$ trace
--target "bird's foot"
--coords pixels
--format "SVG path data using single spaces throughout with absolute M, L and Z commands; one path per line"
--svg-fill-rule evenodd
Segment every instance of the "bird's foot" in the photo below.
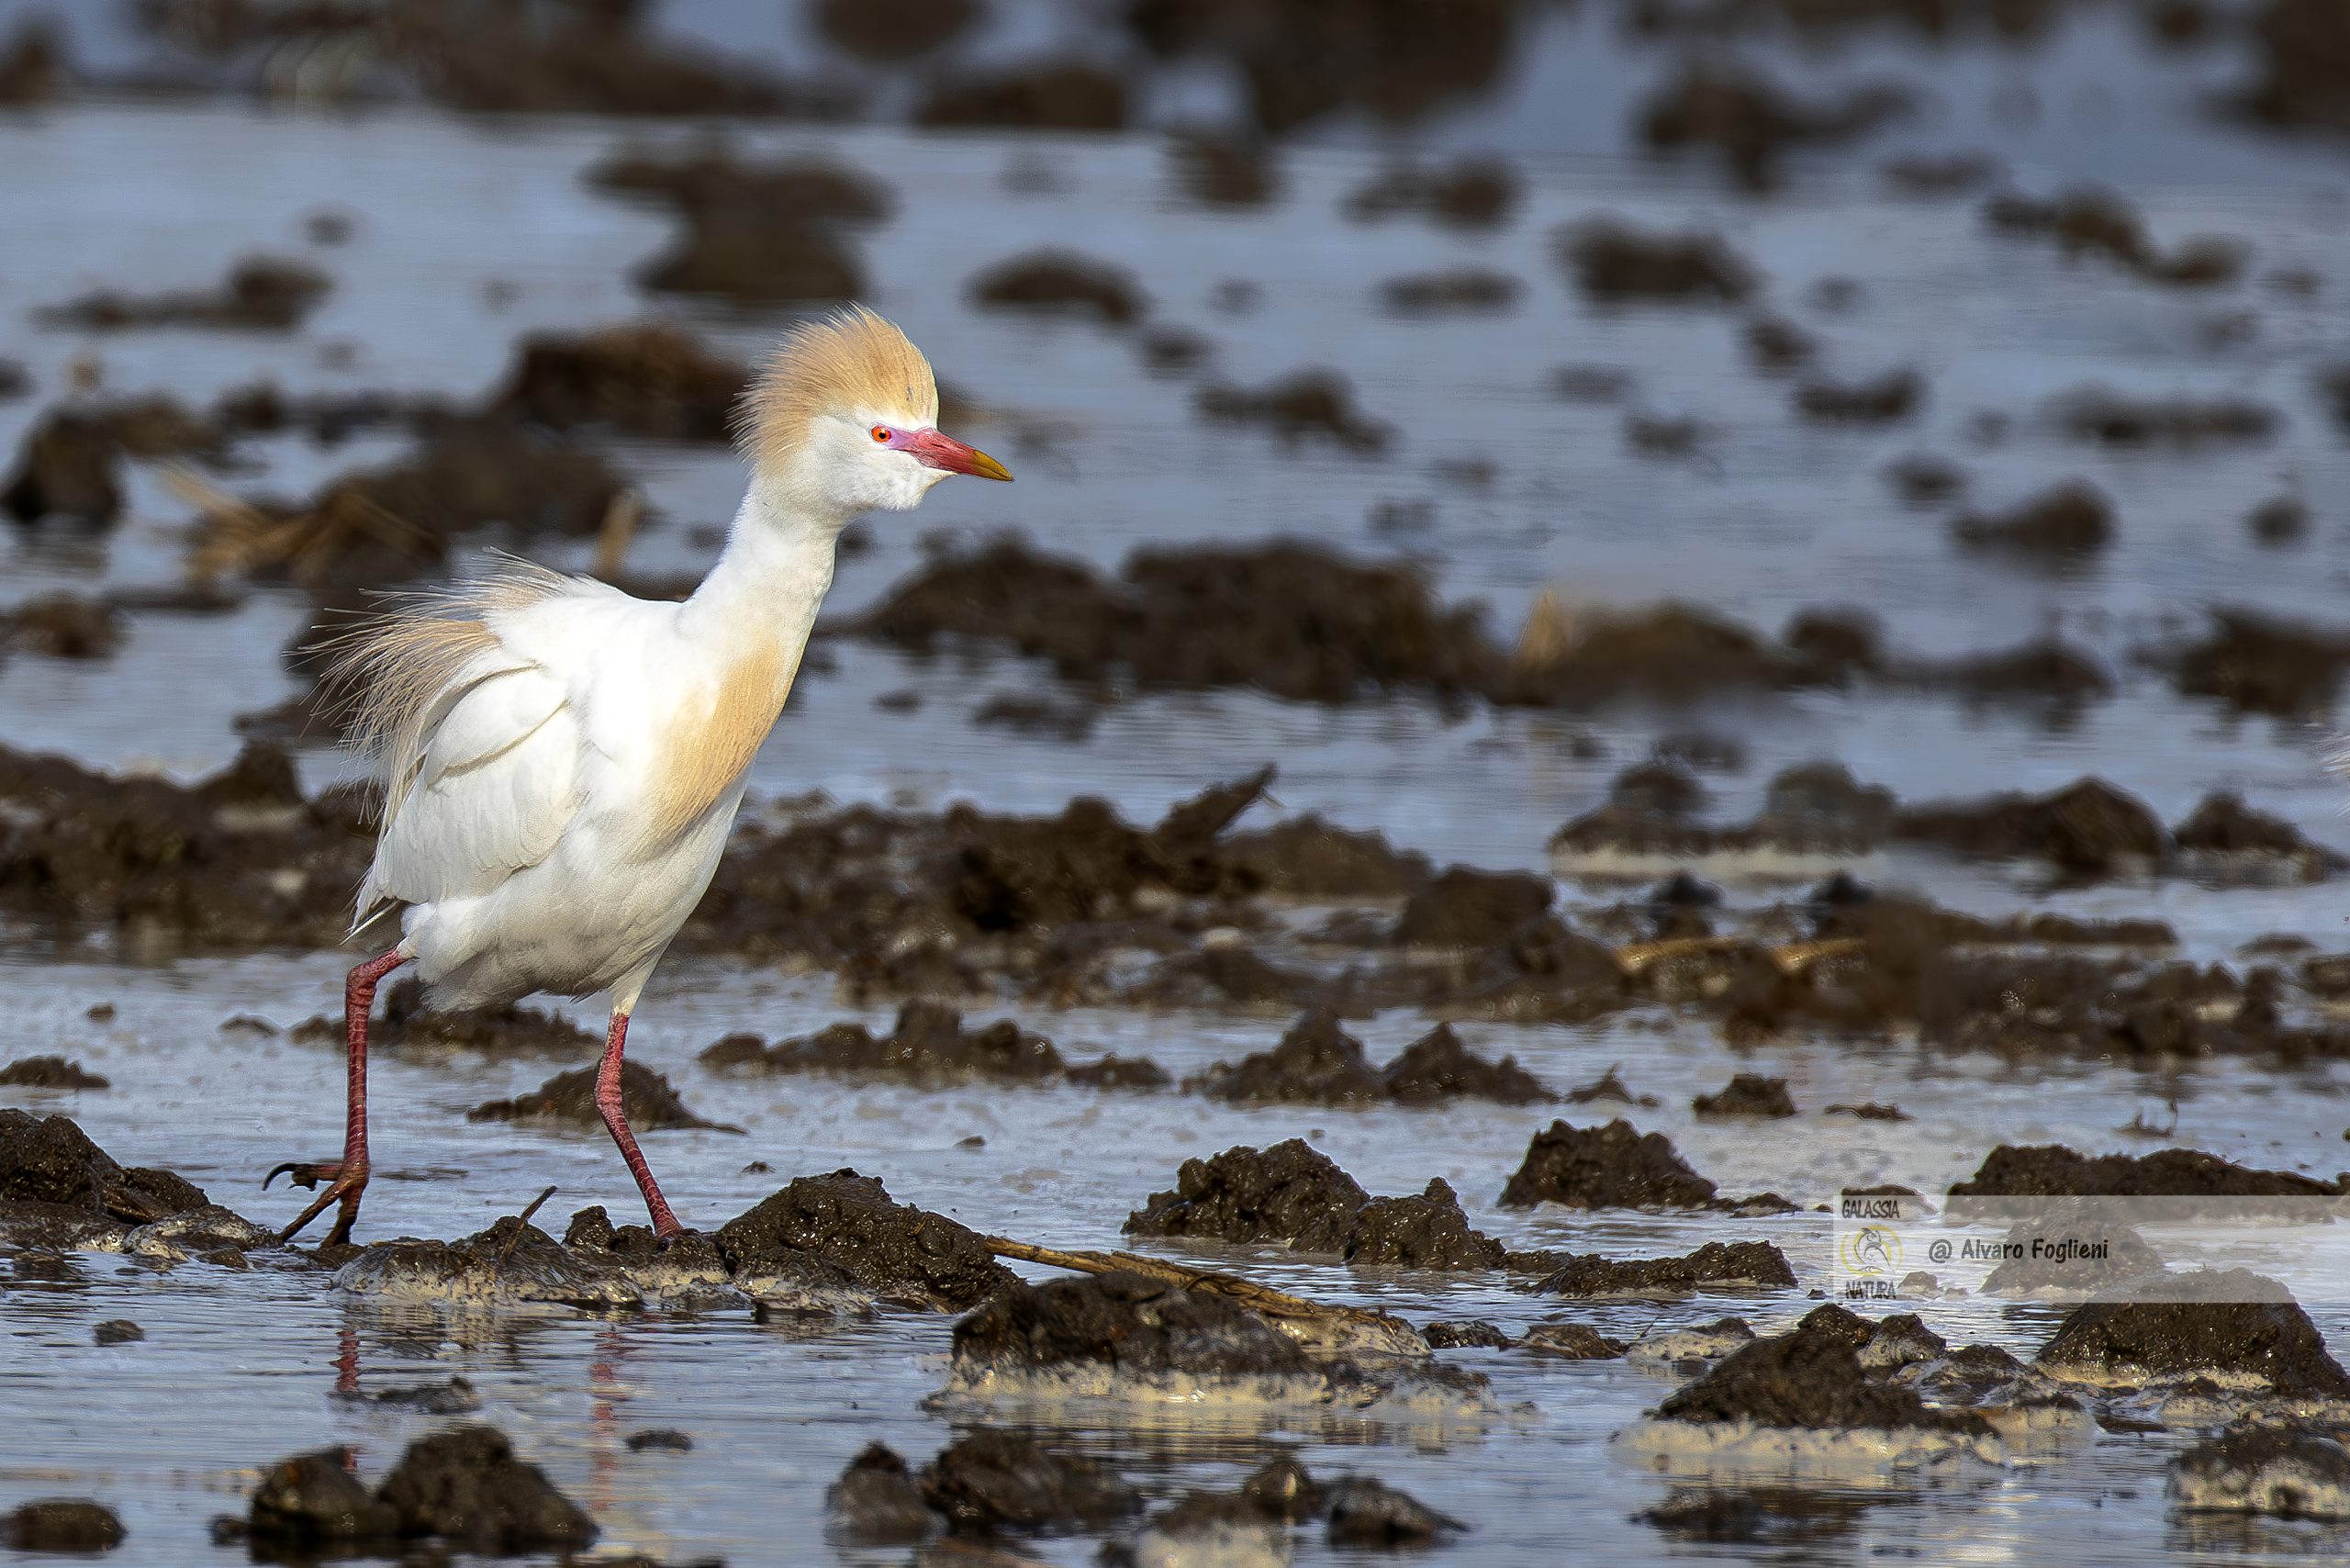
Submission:
M 370 1172 L 364 1159 L 327 1162 L 286 1162 L 273 1169 L 264 1179 L 264 1191 L 281 1174 L 288 1177 L 290 1184 L 310 1189 L 324 1188 L 294 1221 L 280 1232 L 280 1241 L 290 1241 L 329 1206 L 340 1203 L 341 1211 L 327 1239 L 327 1246 L 347 1245 Z
M 666 1254 L 680 1245 L 704 1239 L 703 1232 L 674 1222 L 668 1228 L 656 1230 L 655 1242 L 656 1252 Z

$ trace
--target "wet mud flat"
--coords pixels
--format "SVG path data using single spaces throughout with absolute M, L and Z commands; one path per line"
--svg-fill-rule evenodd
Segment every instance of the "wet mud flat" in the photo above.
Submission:
M 1061 39 L 1024 64 L 933 70 L 1013 8 L 813 6 L 809 40 L 733 59 L 623 7 L 395 7 L 402 26 L 354 40 L 346 17 L 220 6 L 129 39 L 0 27 L 12 196 L 118 191 L 81 226 L 27 233 L 0 312 L 0 973 L 17 1033 L 0 1066 L 0 1313 L 25 1423 L 0 1452 L 0 1540 L 152 1563 L 330 1556 L 753 1562 L 781 1535 L 845 1562 L 1556 1561 L 1563 1518 L 1595 1558 L 2007 1554 L 2065 1563 L 2339 1552 L 2350 1482 L 2350 1321 L 2333 1254 L 2228 1238 L 2247 1211 L 2343 1197 L 2344 839 L 2318 754 L 2350 655 L 2334 594 L 2344 539 L 2337 74 L 2324 6 L 1469 7 L 1448 29 L 1334 22 L 1323 7 L 1128 7 L 1121 68 Z M 642 1013 L 626 1095 L 697 1238 L 656 1252 L 584 1094 L 599 1020 L 565 1002 L 443 1018 L 389 991 L 375 1065 L 377 1175 L 353 1249 L 281 1249 L 259 1174 L 335 1131 L 340 903 L 365 856 L 368 786 L 346 775 L 307 643 L 374 589 L 427 585 L 505 545 L 662 594 L 689 587 L 735 497 L 724 415 L 759 344 L 794 313 L 854 293 L 902 317 L 941 364 L 950 415 L 1034 482 L 849 541 L 838 599 L 718 880 Z M 1841 1302 L 1837 1205 L 2192 1202 L 2221 1217 L 2186 1241 L 2155 1225 L 2109 1255 Z M 261 108 L 286 60 L 364 62 L 302 82 L 371 106 L 289 127 Z M 1165 135 L 1158 73 L 1232 72 L 1228 123 Z M 2134 140 L 2068 145 L 2069 105 L 2109 69 Z M 1343 146 L 1350 115 L 1435 129 L 1406 158 Z M 510 72 L 467 71 L 439 29 L 496 23 Z M 1528 132 L 1527 92 L 1592 110 Z

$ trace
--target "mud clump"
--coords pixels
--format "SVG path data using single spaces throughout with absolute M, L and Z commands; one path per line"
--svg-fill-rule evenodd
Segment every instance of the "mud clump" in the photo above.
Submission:
M 901 63 L 929 54 L 964 34 L 983 14 L 979 0 L 820 0 L 809 8 L 819 29 L 828 40 L 863 60 L 884 64 Z
M 2184 868 L 2223 876 L 2247 874 L 2273 880 L 2312 882 L 2322 880 L 2350 866 L 2339 853 L 2308 839 L 2295 825 L 2280 818 L 2253 810 L 2232 792 L 2218 791 L 2205 797 L 2192 812 L 2172 830 L 2173 846 Z
M 0 651 L 19 651 L 49 657 L 80 660 L 108 658 L 119 650 L 125 635 L 125 620 L 120 611 L 106 602 L 71 594 L 55 594 L 32 599 L 9 610 L 0 610 Z
M 1909 418 L 1925 403 L 1925 381 L 1915 370 L 1895 369 L 1872 378 L 1848 382 L 1817 379 L 1807 382 L 1794 393 L 1795 409 L 1805 418 L 1822 422 L 1858 425 L 1891 424 Z
M 492 405 L 520 419 L 560 431 L 591 426 L 648 439 L 713 443 L 729 441 L 731 414 L 749 378 L 742 364 L 712 353 L 676 323 L 656 319 L 614 326 L 577 335 L 542 332 L 523 339 L 514 369 Z
M 1014 128 L 1077 131 L 1110 131 L 1124 129 L 1129 118 L 1128 87 L 1121 75 L 1079 59 L 1046 62 L 986 75 L 961 74 L 938 82 L 914 113 L 914 124 L 926 127 Z
M 1016 1279 L 995 1260 L 982 1238 L 951 1219 L 890 1200 L 881 1182 L 845 1170 L 825 1177 L 801 1177 L 720 1228 L 716 1241 L 732 1274 L 790 1278 L 845 1276 L 855 1284 L 894 1303 L 933 1311 L 964 1310 Z
M 34 422 L 22 440 L 13 466 L 0 490 L 0 507 L 21 523 L 37 524 L 57 520 L 101 529 L 114 523 L 122 507 L 121 457 L 218 456 L 221 432 L 167 398 L 141 400 L 68 404 L 50 409 Z
M 2232 711 L 2298 719 L 2319 715 L 2333 704 L 2345 670 L 2350 670 L 2350 636 L 2292 622 L 2244 608 L 2219 608 L 2212 610 L 2212 625 L 2203 637 L 2155 655 L 2181 695 L 2217 698 Z
M 2199 1377 L 2288 1397 L 2350 1398 L 2350 1375 L 2334 1361 L 2309 1316 L 2281 1284 L 2244 1269 L 2160 1276 L 2114 1286 L 2075 1309 L 2038 1353 L 2035 1363 L 2058 1378 L 2114 1387 L 2178 1383 Z
M 1895 820 L 1895 837 L 1936 845 L 1963 857 L 1990 859 L 2035 859 L 2075 877 L 2108 877 L 2132 868 L 2151 868 L 2167 849 L 2167 836 L 2159 820 L 2143 802 L 2093 777 L 2040 797 L 2010 792 L 1975 801 L 1933 803 L 1901 809 Z
M 1493 228 L 1512 214 L 1522 196 L 1522 180 L 1513 166 L 1498 157 L 1471 155 L 1445 164 L 1404 160 L 1390 164 L 1348 195 L 1341 207 L 1346 217 L 1356 221 L 1378 221 L 1397 214 L 1417 214 L 1444 226 L 1465 229 Z
M 1579 1297 L 1626 1296 L 1683 1296 L 1702 1289 L 1793 1289 L 1798 1282 L 1783 1253 L 1769 1242 L 1710 1242 L 1684 1256 L 1637 1260 L 1612 1260 L 1600 1255 L 1567 1255 L 1532 1288 L 1540 1294 Z
M 1195 395 L 1194 405 L 1201 414 L 1218 422 L 1261 425 L 1270 429 L 1286 443 L 1293 444 L 1310 439 L 1322 440 L 1359 455 L 1375 455 L 1386 450 L 1393 434 L 1390 426 L 1365 414 L 1357 404 L 1351 385 L 1335 371 L 1303 370 L 1254 388 L 1223 384 L 1205 386 Z
M 2350 1193 L 2350 1182 L 2340 1177 L 2328 1182 L 2295 1173 L 2247 1168 L 2202 1151 L 2174 1148 L 2142 1156 L 2115 1155 L 2086 1156 L 2063 1146 L 2013 1146 L 2002 1144 L 1986 1157 L 1974 1177 L 1949 1189 L 1953 1197 L 2339 1197 Z
M 2166 255 L 2153 242 L 2137 211 L 2120 196 L 2103 189 L 2086 186 L 2046 200 L 2013 194 L 1993 197 L 1984 207 L 1984 219 L 1994 230 L 2018 237 L 2051 239 L 2069 260 L 2087 255 L 2099 255 L 2144 281 L 2174 286 L 2208 287 L 2233 282 L 2244 272 L 2248 251 L 2239 242 L 2209 235 L 2190 238 Z
M 1446 105 L 1474 97 L 1494 84 L 1523 41 L 1519 8 L 1512 0 L 1474 0 L 1436 10 L 1419 6 L 1332 6 L 1311 0 L 1274 0 L 1270 4 L 1233 6 L 1190 0 L 1140 0 L 1124 10 L 1125 24 L 1152 55 L 1167 61 L 1198 60 L 1219 65 L 1242 86 L 1259 126 L 1276 137 L 1352 111 L 1385 125 L 1409 124 Z
M 1953 535 L 1963 544 L 2053 566 L 2081 563 L 2109 549 L 2118 531 L 2112 501 L 2095 486 L 2076 481 L 2059 486 L 2001 514 L 1967 513 L 1953 521 Z
M 1737 1204 L 1718 1197 L 1717 1184 L 1690 1170 L 1662 1134 L 1642 1134 L 1620 1118 L 1597 1127 L 1577 1128 L 1559 1120 L 1534 1137 L 1521 1166 L 1505 1185 L 1498 1202 L 1505 1207 L 1530 1207 L 1546 1201 L 1572 1208 L 1707 1208 L 1785 1207 L 1785 1201 L 1765 1193 Z
M 403 1521 L 397 1509 L 372 1495 L 352 1471 L 349 1450 L 333 1449 L 290 1457 L 268 1470 L 252 1495 L 246 1524 L 247 1537 L 258 1551 L 303 1555 L 396 1540 L 401 1533 Z
M 1194 131 L 1179 133 L 1169 142 L 1169 156 L 1178 186 L 1190 200 L 1214 207 L 1246 207 L 1264 206 L 1277 192 L 1281 185 L 1269 151 L 1261 140 L 1239 132 Z
M 861 634 L 916 653 L 934 651 L 948 638 L 982 640 L 1046 659 L 1067 679 L 1102 680 L 1121 670 L 1145 689 L 1198 689 L 1252 686 L 1293 700 L 1350 702 L 1383 689 L 1463 692 L 1480 683 L 1489 655 L 1473 613 L 1444 608 L 1415 571 L 1402 565 L 1359 564 L 1315 546 L 1286 542 L 1239 549 L 1144 550 L 1129 558 L 1113 583 L 1077 562 L 1036 554 L 1018 540 L 998 540 L 973 553 L 945 557 L 907 578 L 855 624 Z
M 947 1397 L 1047 1393 L 1085 1397 L 1227 1398 L 1361 1408 L 1391 1399 L 1453 1407 L 1486 1408 L 1484 1378 L 1441 1366 L 1309 1356 L 1297 1341 L 1225 1294 L 1181 1288 L 1136 1272 L 1120 1271 L 1007 1287 L 955 1326 Z
M 1785 1079 L 1742 1073 L 1735 1075 L 1722 1090 L 1695 1097 L 1692 1108 L 1698 1116 L 1778 1118 L 1793 1117 L 1796 1113 Z
M 1467 1530 L 1460 1521 L 1433 1510 L 1404 1492 L 1374 1479 L 1350 1476 L 1331 1485 L 1327 1538 L 1331 1545 L 1345 1548 L 1392 1549 L 1426 1546 Z
M 2051 410 L 2056 429 L 2074 439 L 2104 446 L 2134 449 L 2159 445 L 2184 452 L 2222 443 L 2252 444 L 2266 441 L 2284 421 L 2274 407 L 2246 399 L 2223 398 L 2206 400 L 2139 398 L 2093 386 L 2058 398 Z
M 35 317 L 46 324 L 86 330 L 113 330 L 165 326 L 282 331 L 297 328 L 324 299 L 333 286 L 328 274 L 302 262 L 256 255 L 237 262 L 217 289 L 137 296 L 105 290 L 39 310 Z
M 978 1029 L 966 1028 L 957 1010 L 934 1002 L 913 1002 L 902 1008 L 891 1035 L 878 1040 L 859 1024 L 836 1024 L 810 1036 L 764 1045 L 755 1036 L 733 1035 L 706 1049 L 699 1059 L 714 1070 L 781 1073 L 817 1072 L 898 1079 L 931 1087 L 978 1081 L 1024 1083 L 1069 1082 L 1103 1088 L 1160 1088 L 1172 1081 L 1155 1062 L 1110 1056 L 1083 1065 L 1069 1063 L 1048 1039 L 1003 1018 Z
M 1450 1185 L 1437 1177 L 1416 1196 L 1373 1199 L 1353 1217 L 1342 1252 L 1342 1260 L 1351 1266 L 1452 1271 L 1499 1268 L 1507 1260 L 1504 1244 L 1472 1228 Z
M 2333 1436 L 2308 1427 L 2242 1421 L 2181 1451 L 2171 1463 L 2167 1495 L 2183 1511 L 2266 1514 L 2277 1518 L 2337 1521 L 2350 1519 L 2350 1450 Z
M 1785 1334 L 1756 1340 L 1730 1353 L 1707 1373 L 1667 1397 L 1655 1411 L 1661 1420 L 1707 1424 L 1749 1424 L 1760 1428 L 1830 1430 L 1919 1428 L 1963 1439 L 1989 1439 L 1994 1432 L 1987 1419 L 1974 1411 L 1937 1409 L 1925 1405 L 1914 1389 L 1867 1375 L 1858 1353 L 1873 1335 L 1870 1324 L 1832 1305 L 1816 1309 Z
M 1481 950 L 1497 945 L 1550 910 L 1556 890 L 1548 879 L 1524 873 L 1493 873 L 1456 865 L 1411 895 L 1398 919 L 1392 939 L 1398 946 L 1455 950 Z
M 934 1532 L 940 1522 L 901 1456 L 876 1440 L 853 1458 L 826 1493 L 826 1507 L 835 1530 L 857 1544 L 886 1545 L 918 1543 Z
M 75 72 L 57 28 L 46 18 L 38 16 L 20 21 L 14 33 L 0 44 L 0 106 L 28 106 L 53 102 L 69 95 L 75 85 Z
M 1176 1190 L 1151 1194 L 1145 1206 L 1130 1215 L 1122 1228 L 1128 1235 L 1208 1238 L 1241 1244 L 1279 1242 L 1304 1251 L 1341 1253 L 1353 1218 L 1371 1202 L 1369 1194 L 1331 1159 L 1298 1138 L 1261 1149 L 1237 1146 L 1208 1159 L 1188 1159 L 1179 1170 Z
M 1397 276 L 1380 285 L 1379 297 L 1386 311 L 1402 316 L 1423 316 L 1448 313 L 1496 312 L 1513 308 L 1520 297 L 1523 286 L 1516 277 L 1486 268 L 1465 267 Z
M 1122 1478 L 1080 1457 L 1053 1453 L 1026 1434 L 985 1428 L 965 1436 L 942 1451 L 922 1473 L 923 1495 L 957 1533 L 990 1533 L 1004 1529 L 1040 1530 L 1100 1526 L 1140 1510 L 1140 1495 Z
M 587 1514 L 554 1488 L 539 1468 L 516 1457 L 509 1439 L 493 1428 L 468 1424 L 432 1434 L 412 1443 L 378 1489 L 376 1500 L 397 1515 L 403 1537 L 435 1536 L 480 1553 L 512 1554 L 576 1549 L 590 1544 L 599 1531 Z
M 2341 11 L 2325 0 L 2268 0 L 2253 16 L 2250 30 L 2260 71 L 2243 102 L 2245 111 L 2275 126 L 2342 134 L 2350 129 L 2350 34 Z
M 0 1086 L 72 1091 L 106 1090 L 110 1081 L 58 1054 L 20 1058 L 0 1069 Z
M 108 1221 L 144 1225 L 209 1207 L 203 1191 L 166 1170 L 122 1167 L 89 1138 L 72 1119 L 60 1115 L 42 1117 L 18 1109 L 0 1107 L 0 1204 L 13 1211 L 8 1217 L 34 1226 L 51 1222 L 70 1229 L 105 1228 Z
M 1550 1098 L 1545 1090 L 1509 1058 L 1496 1064 L 1475 1056 L 1443 1025 L 1415 1043 L 1384 1070 L 1372 1069 L 1360 1044 L 1344 1032 L 1332 1014 L 1316 1011 L 1299 1020 L 1271 1051 L 1256 1053 L 1231 1067 L 1219 1064 L 1184 1085 L 1211 1098 L 1240 1103 L 1308 1103 L 1335 1105 L 1390 1103 L 1426 1104 L 1463 1097 L 1493 1100 L 1504 1103 L 1532 1103 Z
M 722 144 L 712 144 L 678 158 L 653 152 L 624 152 L 589 171 L 588 180 L 601 190 L 664 204 L 682 219 L 683 227 L 669 248 L 647 262 L 637 276 L 643 286 L 655 291 L 711 296 L 751 306 L 847 299 L 862 292 L 862 270 L 845 230 L 887 218 L 893 203 L 888 189 L 859 171 L 822 160 L 807 159 L 755 163 L 737 161 Z M 655 345 L 660 352 L 653 365 L 674 376 L 689 370 L 701 386 L 710 373 L 667 345 Z
M 1745 302 L 1759 285 L 1752 267 L 1717 236 L 1699 233 L 1649 233 L 1610 218 L 1599 218 L 1562 230 L 1559 252 L 1585 296 L 1595 303 L 1639 302 L 1730 306 Z
M 118 1518 L 103 1505 L 89 1499 L 43 1498 L 21 1504 L 0 1519 L 0 1540 L 15 1551 L 28 1552 L 93 1553 L 111 1551 L 123 1541 L 127 1534 Z
M 552 1077 L 534 1092 L 477 1105 L 467 1113 L 467 1121 L 560 1123 L 582 1126 L 601 1126 L 603 1122 L 595 1100 L 598 1069 L 584 1068 Z M 688 1110 L 665 1075 L 638 1062 L 623 1061 L 621 1076 L 622 1106 L 628 1124 L 637 1131 L 688 1128 L 741 1132 L 740 1128 L 707 1121 Z
M 1909 106 L 1909 95 L 1896 86 L 1863 87 L 1831 103 L 1805 103 L 1761 73 L 1701 60 L 1687 62 L 1647 99 L 1635 117 L 1638 134 L 1650 150 L 1666 154 L 1709 149 L 1740 186 L 1751 191 L 1767 191 L 1777 185 L 1781 161 L 1788 154 L 1803 149 L 1836 146 L 1855 140 L 1901 114 Z
M 1067 250 L 1043 250 L 1008 259 L 974 274 L 966 290 L 971 304 L 981 308 L 1010 309 L 1089 319 L 1107 327 L 1125 327 L 1141 317 L 1148 302 L 1130 274 L 1118 268 Z

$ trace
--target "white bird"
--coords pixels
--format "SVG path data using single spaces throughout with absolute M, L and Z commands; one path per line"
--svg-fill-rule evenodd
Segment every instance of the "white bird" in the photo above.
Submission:
M 383 765 L 387 787 L 375 857 L 359 891 L 352 935 L 398 911 L 398 944 L 350 971 L 345 994 L 349 1064 L 346 1138 L 341 1160 L 279 1166 L 301 1185 L 324 1190 L 283 1233 L 289 1239 L 334 1202 L 342 1206 L 330 1240 L 347 1242 L 369 1175 L 365 1085 L 367 1022 L 378 982 L 413 962 L 431 1007 L 498 1005 L 539 991 L 579 997 L 610 991 L 612 1005 L 595 1101 L 664 1240 L 683 1229 L 648 1168 L 621 1111 L 621 1067 L 629 1017 L 664 952 L 711 882 L 738 809 L 751 761 L 781 711 L 834 572 L 836 538 L 862 512 L 910 510 L 950 473 L 1010 480 L 1001 463 L 936 430 L 937 393 L 930 364 L 896 326 L 861 307 L 788 334 L 745 392 L 736 424 L 752 478 L 719 561 L 685 602 L 643 601 L 606 584 L 513 560 L 484 578 L 412 599 L 348 636 L 335 675 L 354 699 L 359 744 Z

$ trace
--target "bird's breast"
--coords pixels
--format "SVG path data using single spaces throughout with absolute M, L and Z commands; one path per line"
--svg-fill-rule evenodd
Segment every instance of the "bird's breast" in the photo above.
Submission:
M 762 644 L 729 658 L 712 679 L 689 688 L 660 720 L 650 750 L 651 771 L 646 796 L 649 838 L 655 843 L 670 841 L 686 831 L 734 787 L 769 733 L 789 694 L 797 661 L 779 644 Z

